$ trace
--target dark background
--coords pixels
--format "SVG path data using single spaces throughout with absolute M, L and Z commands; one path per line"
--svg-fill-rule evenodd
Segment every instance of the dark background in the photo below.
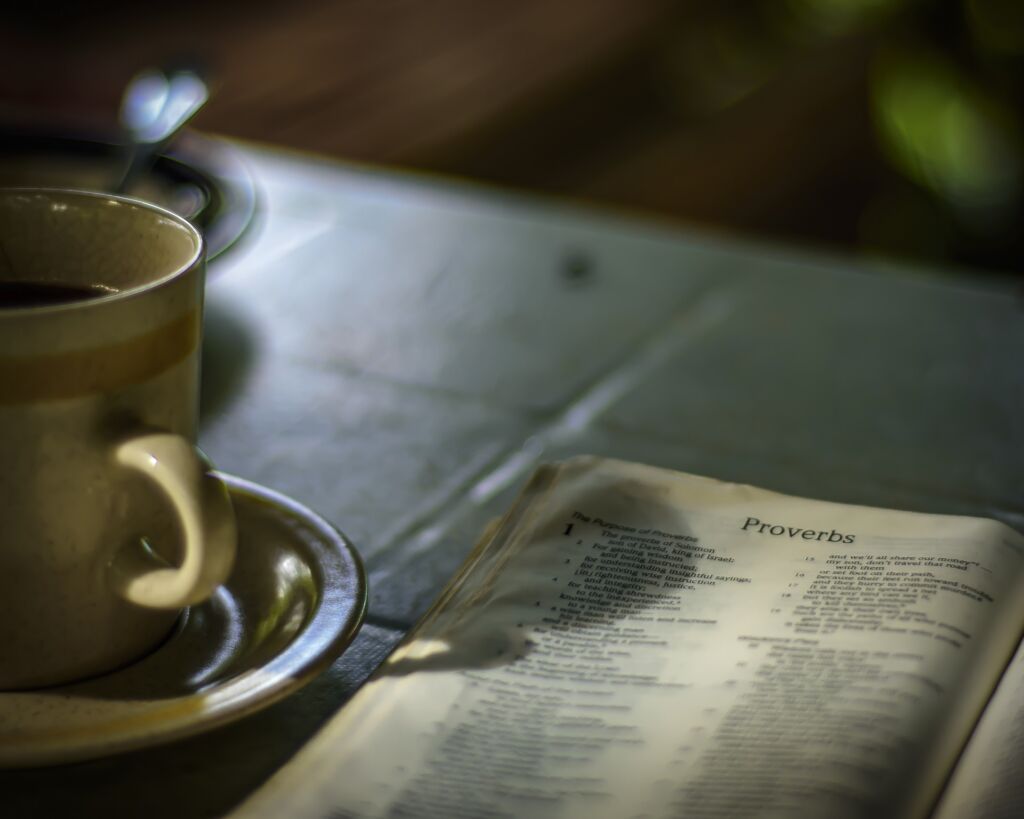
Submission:
M 137 69 L 180 61 L 203 66 L 214 94 L 194 123 L 201 130 L 354 160 L 438 172 L 593 202 L 726 231 L 900 258 L 937 270 L 970 275 L 973 268 L 1017 274 L 1024 256 L 1020 227 L 1024 198 L 1024 3 L 1010 0 L 779 0 L 769 2 L 634 0 L 433 0 L 272 0 L 141 3 L 22 3 L 0 31 L 0 116 L 115 124 L 121 91 Z

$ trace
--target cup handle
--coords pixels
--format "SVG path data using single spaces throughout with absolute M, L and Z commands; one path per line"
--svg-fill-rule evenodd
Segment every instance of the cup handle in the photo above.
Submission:
M 140 435 L 117 445 L 115 452 L 117 462 L 146 476 L 163 494 L 178 517 L 184 542 L 180 567 L 170 566 L 141 542 L 121 550 L 111 564 L 113 586 L 118 593 L 131 602 L 148 608 L 173 609 L 197 603 L 205 599 L 227 578 L 233 564 L 236 548 L 236 522 L 226 485 L 211 470 L 211 465 L 195 446 L 179 435 L 158 432 Z

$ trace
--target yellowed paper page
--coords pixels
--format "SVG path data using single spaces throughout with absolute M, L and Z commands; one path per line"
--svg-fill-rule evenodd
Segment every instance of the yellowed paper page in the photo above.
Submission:
M 793 817 L 925 816 L 1017 641 L 1024 616 L 1024 537 L 995 521 L 922 515 L 811 501 L 648 467 L 584 457 L 541 473 L 496 533 L 414 634 L 312 743 L 238 811 L 244 817 L 562 817 Z
M 1014 657 L 957 767 L 934 819 L 1020 819 L 1024 814 L 1024 680 L 1024 647 Z

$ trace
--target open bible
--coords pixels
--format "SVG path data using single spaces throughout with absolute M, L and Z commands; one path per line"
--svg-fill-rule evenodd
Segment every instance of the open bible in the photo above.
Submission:
M 625 462 L 579 458 L 538 470 L 503 519 L 490 528 L 435 605 L 365 686 L 298 755 L 238 809 L 245 816 L 473 818 L 626 817 L 983 817 L 1024 815 L 1024 657 L 1018 648 L 1024 626 L 1024 536 L 998 521 L 868 508 L 816 501 Z

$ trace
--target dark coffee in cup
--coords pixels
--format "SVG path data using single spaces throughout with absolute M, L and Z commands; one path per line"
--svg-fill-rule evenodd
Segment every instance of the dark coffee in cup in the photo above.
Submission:
M 109 295 L 115 291 L 98 286 L 59 283 L 54 282 L 14 281 L 0 281 L 0 309 L 39 307 L 78 302 Z

